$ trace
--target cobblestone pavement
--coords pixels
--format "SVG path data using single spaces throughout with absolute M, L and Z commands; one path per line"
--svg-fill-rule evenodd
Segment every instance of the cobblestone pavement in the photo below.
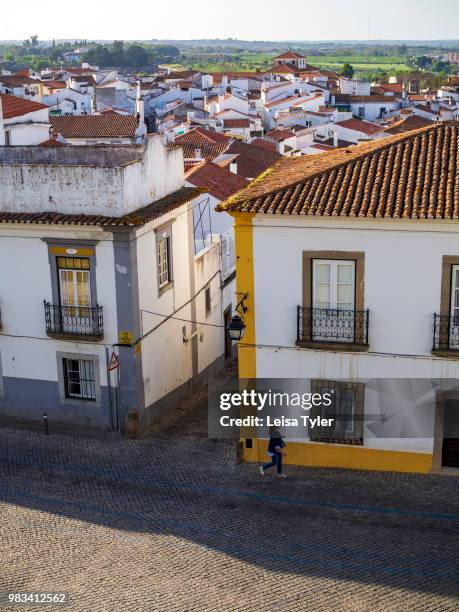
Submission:
M 3 426 L 0 430 L 0 593 L 67 593 L 67 603 L 59 607 L 2 604 L 6 610 L 59 609 L 85 611 L 293 611 L 297 610 L 428 611 L 458 610 L 459 478 L 452 477 L 370 473 L 335 470 L 286 468 L 289 478 L 280 481 L 272 473 L 261 479 L 255 465 L 236 465 L 234 444 L 208 440 L 205 435 L 206 391 L 180 406 L 181 423 L 167 422 L 150 438 L 134 442 L 103 433 L 52 431 L 50 436 L 23 428 Z

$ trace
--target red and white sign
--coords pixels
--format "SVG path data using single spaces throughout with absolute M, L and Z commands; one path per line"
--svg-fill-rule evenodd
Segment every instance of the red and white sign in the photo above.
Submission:
M 112 353 L 109 366 L 109 372 L 116 369 L 120 367 L 120 364 L 118 358 L 115 353 L 116 352 L 112 352 Z

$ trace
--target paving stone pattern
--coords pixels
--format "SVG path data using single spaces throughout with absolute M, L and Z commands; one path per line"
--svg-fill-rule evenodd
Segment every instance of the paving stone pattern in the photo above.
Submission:
M 142 440 L 127 440 L 110 433 L 51 428 L 51 435 L 15 424 L 0 427 L 0 591 L 4 610 L 151 611 L 297 611 L 301 610 L 416 611 L 459 610 L 459 479 L 455 477 L 411 475 L 286 467 L 287 480 L 277 479 L 274 471 L 261 478 L 255 465 L 237 464 L 234 442 L 208 440 L 205 433 L 207 402 L 205 389 L 164 419 L 152 436 Z M 48 593 L 67 593 L 67 602 L 60 606 L 4 603 L 6 593 Z

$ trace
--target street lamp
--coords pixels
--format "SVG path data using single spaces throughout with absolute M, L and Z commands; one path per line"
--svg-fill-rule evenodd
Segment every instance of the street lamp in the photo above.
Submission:
M 232 341 L 239 341 L 243 338 L 245 330 L 245 325 L 241 317 L 237 315 L 234 315 L 230 323 L 227 328 L 228 335 Z
M 226 330 L 229 336 L 232 341 L 239 341 L 243 338 L 246 326 L 244 320 L 244 313 L 248 310 L 244 303 L 248 296 L 246 292 L 238 303 L 235 308 L 237 314 L 234 314 L 230 323 L 227 327 Z M 238 312 L 240 308 L 242 312 Z

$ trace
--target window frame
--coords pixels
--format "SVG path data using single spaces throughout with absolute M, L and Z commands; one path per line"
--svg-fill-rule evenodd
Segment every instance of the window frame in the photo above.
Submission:
M 363 436 L 364 403 L 365 387 L 364 383 L 353 382 L 324 379 L 311 379 L 311 393 L 322 393 L 323 389 L 339 391 L 340 395 L 344 392 L 349 391 L 354 391 L 353 420 L 353 430 L 352 434 L 346 434 L 336 430 L 337 423 L 335 421 L 332 427 L 311 428 L 310 423 L 308 426 L 308 436 L 311 441 L 325 443 L 358 445 L 362 446 L 364 441 Z M 310 413 L 310 419 L 321 415 L 325 418 L 333 418 L 333 415 L 324 411 L 324 407 L 320 406 L 312 406 Z M 341 404 L 337 410 L 337 414 L 341 414 Z
M 66 399 L 89 401 L 93 402 L 96 401 L 94 362 L 89 359 L 84 359 L 62 358 L 63 366 L 65 394 Z M 78 365 L 78 382 L 71 380 L 70 373 L 75 370 L 69 370 L 70 364 L 69 362 L 76 362 Z M 81 390 L 80 394 L 75 393 L 70 390 L 72 384 L 78 384 Z M 84 368 L 86 372 L 90 372 L 92 378 L 82 378 L 81 375 Z M 82 390 L 84 387 L 84 383 L 87 383 L 91 391 L 91 392 L 87 394 Z M 89 368 L 86 366 L 82 367 L 82 364 L 90 364 Z
M 158 292 L 159 296 L 169 289 L 173 286 L 173 255 L 172 232 L 172 226 L 170 223 L 169 225 L 160 227 L 155 230 L 155 255 L 156 277 Z M 160 269 L 160 262 L 159 258 L 160 254 L 160 244 L 166 240 L 166 246 L 167 268 L 168 278 L 167 282 L 161 283 L 160 280 L 161 276 Z
M 303 281 L 303 300 L 302 307 L 305 309 L 313 309 L 313 264 L 314 260 L 332 260 L 355 261 L 354 284 L 354 310 L 362 313 L 365 309 L 365 252 L 357 251 L 325 251 L 303 251 L 302 279 Z M 329 344 L 312 340 L 310 328 L 303 330 L 303 339 L 296 343 L 300 346 L 304 346 L 308 348 L 318 348 L 326 350 L 335 350 L 340 349 L 348 351 L 350 350 L 363 351 L 368 350 L 368 345 L 334 342 Z M 360 338 L 365 336 L 364 329 L 365 321 L 365 317 L 360 317 L 356 323 L 356 328 L 355 337 Z
M 56 354 L 57 363 L 58 379 L 59 397 L 61 403 L 69 406 L 90 407 L 100 407 L 101 402 L 100 364 L 98 355 L 82 353 L 60 352 L 59 350 Z M 68 360 L 89 361 L 93 362 L 95 399 L 81 398 L 67 395 L 66 388 L 66 376 L 64 360 Z

